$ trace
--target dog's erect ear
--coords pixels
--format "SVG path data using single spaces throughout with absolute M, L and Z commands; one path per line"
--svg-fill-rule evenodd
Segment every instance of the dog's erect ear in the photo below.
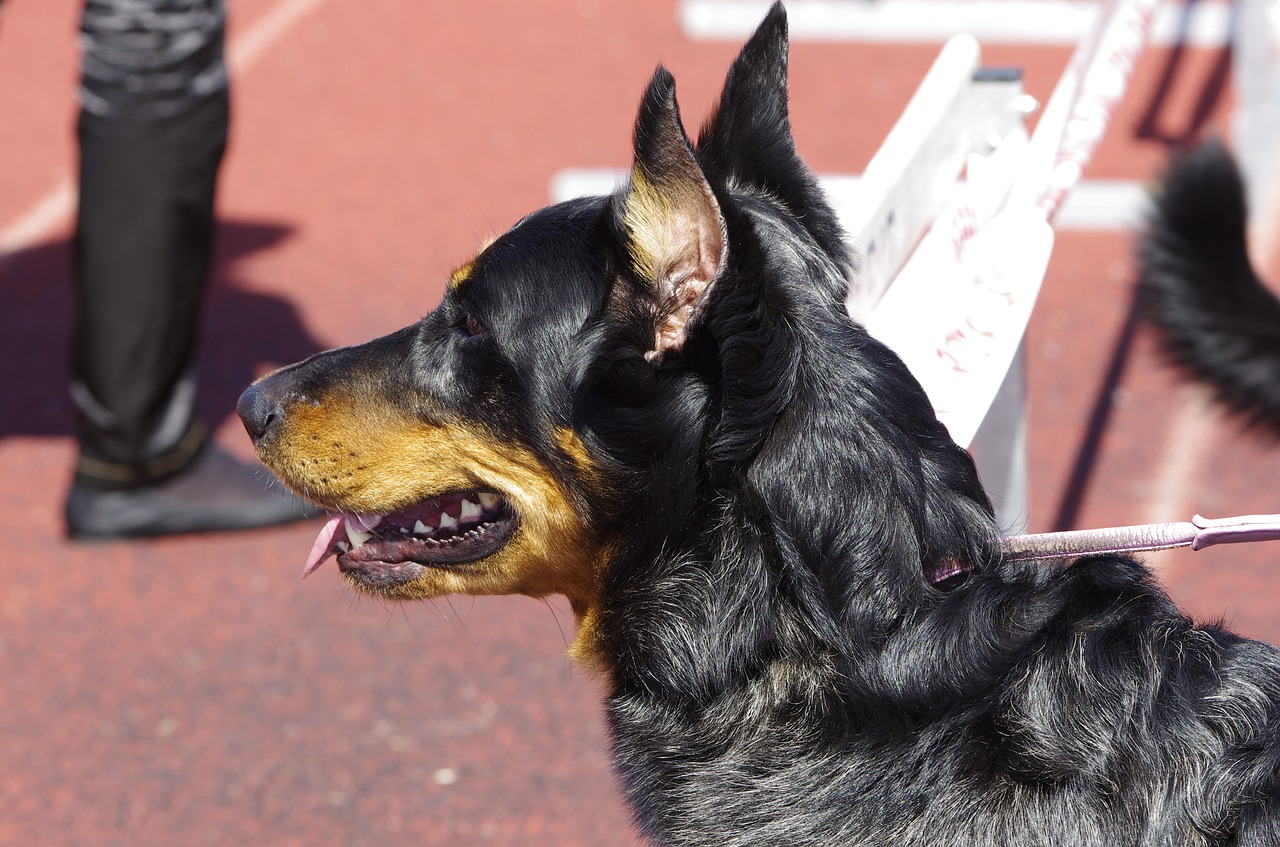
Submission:
M 775 171 L 796 159 L 789 114 L 788 93 L 788 33 L 786 13 L 780 2 L 776 3 L 742 49 L 728 72 L 718 105 L 703 127 L 698 139 L 698 157 L 706 167 L 725 177 L 732 177 L 745 184 L 763 186 L 776 180 Z
M 796 153 L 789 116 L 788 87 L 788 32 L 786 12 L 781 3 L 775 3 L 731 66 L 718 105 L 699 135 L 697 157 L 707 175 L 718 183 L 758 188 L 779 199 L 806 226 L 824 249 L 841 264 L 847 262 L 847 249 L 838 223 L 814 177 Z
M 725 263 L 728 239 L 720 207 L 694 155 L 680 119 L 673 76 L 662 66 L 658 67 L 641 103 L 634 136 L 635 159 L 629 183 L 618 196 L 617 212 L 632 270 L 641 281 L 653 287 L 658 319 L 653 355 L 683 347 L 689 323 L 694 319 Z

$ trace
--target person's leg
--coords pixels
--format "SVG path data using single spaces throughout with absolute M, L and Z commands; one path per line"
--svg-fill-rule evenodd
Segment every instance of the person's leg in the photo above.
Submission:
M 75 237 L 76 316 L 72 395 L 81 416 L 77 482 L 101 488 L 131 487 L 157 482 L 187 465 L 202 441 L 202 426 L 194 417 L 195 387 L 194 355 L 201 301 L 212 247 L 215 182 L 227 132 L 226 89 L 176 117 L 152 121 L 118 120 L 82 112 L 77 129 L 80 145 L 80 200 Z
M 79 457 L 66 511 L 69 535 L 86 538 L 125 537 L 270 525 L 303 517 L 310 510 L 281 490 L 268 491 L 265 471 L 236 462 L 205 439 L 205 425 L 195 415 L 195 348 L 201 301 L 211 255 L 217 175 L 227 138 L 228 96 L 222 49 L 225 17 L 220 0 L 87 0 L 83 20 L 84 50 L 82 107 L 77 129 L 80 148 L 80 199 L 75 238 L 76 311 L 71 391 L 79 416 Z

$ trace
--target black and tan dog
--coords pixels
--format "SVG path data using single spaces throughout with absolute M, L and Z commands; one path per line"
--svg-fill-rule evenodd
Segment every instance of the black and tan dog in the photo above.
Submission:
M 842 305 L 852 263 L 834 216 L 794 150 L 787 113 L 785 13 L 775 6 L 730 70 L 720 104 L 693 147 L 681 127 L 671 75 L 659 68 L 640 103 L 630 183 L 612 196 L 560 203 L 531 214 L 454 274 L 441 306 L 417 324 L 364 345 L 326 353 L 267 377 L 244 394 L 240 411 L 264 461 L 295 489 L 337 511 L 307 562 L 310 571 L 332 555 L 351 586 L 388 598 L 428 598 L 450 593 L 566 594 L 581 624 L 571 654 L 604 676 L 617 769 L 641 829 L 660 845 L 1258 845 L 1279 843 L 1280 661 L 1272 648 L 1185 620 L 1136 562 L 1111 556 L 1065 566 L 1002 561 L 989 506 L 968 455 L 951 441 L 903 363 L 847 318 Z

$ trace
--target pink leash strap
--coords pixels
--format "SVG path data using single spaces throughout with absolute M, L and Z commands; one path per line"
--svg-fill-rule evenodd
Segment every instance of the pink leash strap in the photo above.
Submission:
M 1007 560 L 1036 560 L 1077 557 L 1091 555 L 1162 550 L 1189 546 L 1193 551 L 1221 543 L 1237 543 L 1280 539 L 1280 514 L 1267 515 L 1251 515 L 1209 520 L 1196 514 L 1191 521 L 1013 536 L 1002 539 L 1001 548 Z

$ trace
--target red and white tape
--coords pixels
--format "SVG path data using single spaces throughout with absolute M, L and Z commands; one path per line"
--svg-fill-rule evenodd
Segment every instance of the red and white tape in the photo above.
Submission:
M 866 319 L 868 330 L 895 349 L 922 383 L 956 442 L 970 444 L 1019 346 L 1046 270 L 1053 243 L 1052 220 L 1068 193 L 1076 185 L 1107 130 L 1145 46 L 1158 0 L 1113 0 L 1102 8 L 1092 33 L 1077 47 L 1030 138 L 1020 131 L 1010 134 L 987 161 L 974 161 L 953 203 L 939 216 L 882 300 Z

